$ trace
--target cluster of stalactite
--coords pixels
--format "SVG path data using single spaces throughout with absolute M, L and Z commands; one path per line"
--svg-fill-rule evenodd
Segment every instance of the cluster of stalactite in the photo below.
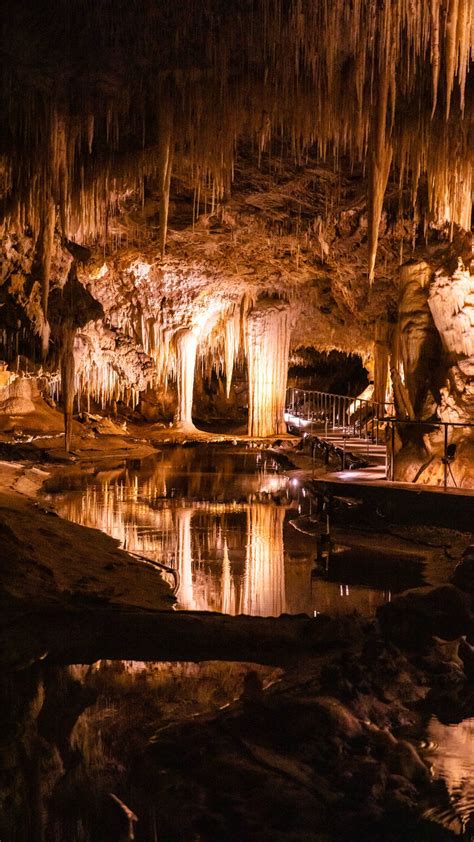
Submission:
M 147 387 L 164 390 L 170 381 L 176 385 L 177 398 L 174 425 L 181 432 L 192 432 L 194 427 L 192 419 L 193 397 L 196 368 L 200 362 L 202 377 L 210 380 L 213 372 L 225 380 L 228 399 L 236 366 L 247 370 L 249 397 L 249 436 L 257 437 L 285 432 L 284 415 L 292 310 L 291 304 L 279 298 L 254 299 L 248 292 L 241 297 L 233 302 L 210 299 L 204 309 L 191 308 L 188 321 L 177 325 L 172 311 L 162 310 L 155 318 L 136 307 L 133 316 L 127 311 L 113 330 L 106 322 L 94 323 L 78 328 L 69 320 L 63 320 L 56 329 L 58 333 L 60 379 L 51 378 L 51 396 L 56 400 L 62 399 L 66 428 L 66 447 L 70 445 L 71 422 L 75 398 L 78 411 L 89 411 L 98 406 L 103 410 L 116 410 L 116 403 L 122 402 L 133 408 L 137 407 L 141 394 Z
M 232 1 L 230 6 L 217 0 L 130 4 L 122 0 L 49 1 L 47 10 L 30 0 L 21 4 L 8 0 L 2 47 L 5 63 L 1 108 L 4 119 L 2 158 L 5 168 L 5 211 L 9 226 L 32 229 L 37 242 L 39 274 L 43 290 L 43 308 L 47 315 L 52 244 L 55 230 L 78 241 L 108 237 L 110 219 L 124 194 L 144 194 L 150 182 L 157 186 L 160 199 L 160 249 L 164 251 L 172 173 L 178 174 L 194 186 L 196 214 L 204 200 L 212 207 L 231 187 L 236 145 L 240 139 L 251 139 L 262 152 L 278 137 L 288 141 L 296 160 L 304 160 L 305 149 L 314 144 L 323 158 L 347 156 L 367 166 L 369 189 L 369 279 L 373 278 L 382 203 L 390 171 L 410 190 L 415 204 L 421 178 L 426 185 L 428 218 L 470 226 L 472 202 L 473 134 L 473 87 L 468 75 L 474 52 L 474 8 L 471 0 L 344 0 Z M 44 348 L 49 342 L 47 318 L 42 329 Z

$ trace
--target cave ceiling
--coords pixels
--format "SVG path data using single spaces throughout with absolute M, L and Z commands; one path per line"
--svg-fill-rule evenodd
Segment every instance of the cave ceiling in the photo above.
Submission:
M 75 243 L 86 248 L 87 260 L 79 261 L 78 277 L 108 311 L 119 310 L 120 299 L 132 299 L 130 280 L 146 319 L 167 303 L 172 327 L 186 324 L 190 307 L 206 310 L 211 292 L 222 311 L 247 297 L 277 296 L 293 302 L 293 344 L 366 351 L 370 345 L 367 326 L 396 308 L 398 264 L 421 256 L 437 265 L 466 249 L 464 232 L 471 229 L 474 146 L 474 84 L 470 69 L 474 53 L 474 3 L 470 0 L 317 0 L 185 0 L 181 2 L 78 2 L 6 2 L 2 41 L 3 65 L 1 155 L 5 279 L 24 274 L 37 278 L 36 302 L 26 295 L 38 332 L 45 334 L 50 288 L 64 285 Z

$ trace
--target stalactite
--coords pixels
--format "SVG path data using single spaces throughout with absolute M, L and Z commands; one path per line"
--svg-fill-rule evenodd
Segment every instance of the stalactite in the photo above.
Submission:
M 167 103 L 163 110 L 164 116 L 160 136 L 159 153 L 160 157 L 159 164 L 160 186 L 160 229 L 159 236 L 161 256 L 163 257 L 165 252 L 168 220 L 170 188 L 173 158 L 172 123 L 172 117 L 171 104 Z
M 391 142 L 387 135 L 387 110 L 390 87 L 390 72 L 392 60 L 390 38 L 390 26 L 387 33 L 379 33 L 378 42 L 379 55 L 377 56 L 379 65 L 375 71 L 379 76 L 376 86 L 375 103 L 375 117 L 372 124 L 371 141 L 369 150 L 368 253 L 368 273 L 369 283 L 372 284 L 374 278 L 379 226 L 382 212 L 383 202 L 392 160 L 392 147 Z M 386 4 L 386 9 L 390 10 L 390 4 Z M 387 40 L 382 36 L 387 35 Z
M 446 120 L 449 117 L 454 80 L 456 65 L 456 54 L 459 41 L 457 35 L 459 0 L 448 0 L 448 8 L 446 22 L 446 58 L 445 62 L 446 78 Z
M 234 365 L 237 359 L 240 347 L 240 313 L 236 308 L 233 314 L 225 321 L 225 363 L 226 393 L 228 399 L 230 395 Z
M 432 83 L 432 108 L 431 117 L 433 117 L 436 110 L 437 103 L 440 68 L 440 0 L 430 0 L 431 20 L 431 53 Z
M 247 360 L 249 389 L 249 408 L 248 431 L 249 436 L 262 437 L 283 433 L 287 429 L 283 419 L 285 403 L 290 336 L 289 306 L 281 301 L 261 300 L 247 315 L 245 347 Z
M 353 163 L 370 164 L 370 220 L 369 275 L 372 279 L 381 203 L 391 164 L 403 173 L 415 200 L 419 174 L 430 184 L 430 212 L 437 222 L 466 223 L 468 198 L 472 202 L 472 183 L 463 181 L 463 174 L 473 162 L 472 85 L 468 71 L 474 56 L 474 11 L 472 0 L 391 0 L 382 4 L 367 0 L 349 0 L 236 3 L 230 16 L 220 2 L 177 4 L 144 0 L 139 9 L 102 0 L 88 6 L 86 28 L 80 4 L 52 0 L 51 15 L 41 16 L 37 2 L 6 0 L 5 18 L 9 20 L 2 103 L 7 133 L 4 158 L 7 192 L 5 207 L 9 226 L 23 229 L 27 224 L 38 238 L 51 200 L 57 208 L 63 235 L 83 241 L 107 239 L 109 220 L 130 190 L 143 197 L 145 178 L 156 178 L 161 188 L 159 245 L 163 252 L 166 235 L 171 170 L 192 185 L 199 202 L 213 209 L 230 188 L 237 141 L 256 139 L 260 153 L 271 150 L 271 143 L 283 139 L 291 143 L 296 160 L 302 160 L 308 147 L 316 145 L 321 156 L 337 161 L 346 154 Z M 446 156 L 439 154 L 440 119 L 448 126 Z M 448 141 L 462 134 L 455 165 Z M 27 74 L 17 54 L 28 55 L 34 73 Z M 111 53 L 111 31 L 116 55 L 127 55 L 127 62 L 115 62 Z M 427 98 L 427 80 L 433 93 Z

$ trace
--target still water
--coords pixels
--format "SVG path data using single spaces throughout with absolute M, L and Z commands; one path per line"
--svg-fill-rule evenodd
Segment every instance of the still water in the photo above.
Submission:
M 425 759 L 430 763 L 433 777 L 444 781 L 447 797 L 439 799 L 439 804 L 426 810 L 426 816 L 445 826 L 464 839 L 471 840 L 474 836 L 474 719 L 470 718 L 455 724 L 444 724 L 434 715 L 427 725 L 427 739 L 421 745 Z
M 89 474 L 56 476 L 47 486 L 49 497 L 57 511 L 69 520 L 102 530 L 117 539 L 123 548 L 171 568 L 177 572 L 177 608 L 276 617 L 283 613 L 313 615 L 318 612 L 339 613 L 356 609 L 366 615 L 373 614 L 377 606 L 391 599 L 392 595 L 422 582 L 419 561 L 380 563 L 382 554 L 367 565 L 368 548 L 362 560 L 351 546 L 336 548 L 331 561 L 315 570 L 316 539 L 295 529 L 292 524 L 309 504 L 298 480 L 288 480 L 269 455 L 254 450 L 225 447 L 200 446 L 192 448 L 171 448 L 143 463 Z

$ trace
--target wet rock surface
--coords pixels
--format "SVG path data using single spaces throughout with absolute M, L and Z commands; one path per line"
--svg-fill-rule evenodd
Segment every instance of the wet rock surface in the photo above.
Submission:
M 353 617 L 353 630 L 358 630 L 357 643 L 347 635 L 347 624 L 341 631 L 337 648 L 299 659 L 267 688 L 254 667 L 242 672 L 233 692 L 237 699 L 222 710 L 198 710 L 183 722 L 183 711 L 177 710 L 177 685 L 164 708 L 163 696 L 152 713 L 149 707 L 157 690 L 143 664 L 135 677 L 127 665 L 104 667 L 97 673 L 84 668 L 74 673 L 45 663 L 2 677 L 2 688 L 15 702 L 9 716 L 22 722 L 18 736 L 41 765 L 41 787 L 21 754 L 8 754 L 10 780 L 14 780 L 16 799 L 8 802 L 7 821 L 19 810 L 27 787 L 35 786 L 46 839 L 95 839 L 114 840 L 127 830 L 126 816 L 109 802 L 112 791 L 137 815 L 136 839 L 152 839 L 155 832 L 167 840 L 284 840 L 448 840 L 455 837 L 441 827 L 422 818 L 423 806 L 447 797 L 440 782 L 431 782 L 428 766 L 417 749 L 417 739 L 428 712 L 438 708 L 446 690 L 450 693 L 452 722 L 458 696 L 470 697 L 474 712 L 474 695 L 471 680 L 457 660 L 456 669 L 438 640 L 427 641 L 423 652 L 413 653 L 390 642 L 375 623 L 364 623 Z M 213 687 L 231 679 L 231 666 L 223 662 L 214 676 Z M 40 839 L 25 833 L 10 837 L 11 828 L 4 824 L 7 839 Z M 94 706 L 101 697 L 109 699 L 106 711 Z M 28 808 L 22 819 L 25 829 L 34 816 Z M 71 740 L 76 721 L 82 716 L 81 731 Z M 98 726 L 102 734 L 100 746 L 95 741 Z

